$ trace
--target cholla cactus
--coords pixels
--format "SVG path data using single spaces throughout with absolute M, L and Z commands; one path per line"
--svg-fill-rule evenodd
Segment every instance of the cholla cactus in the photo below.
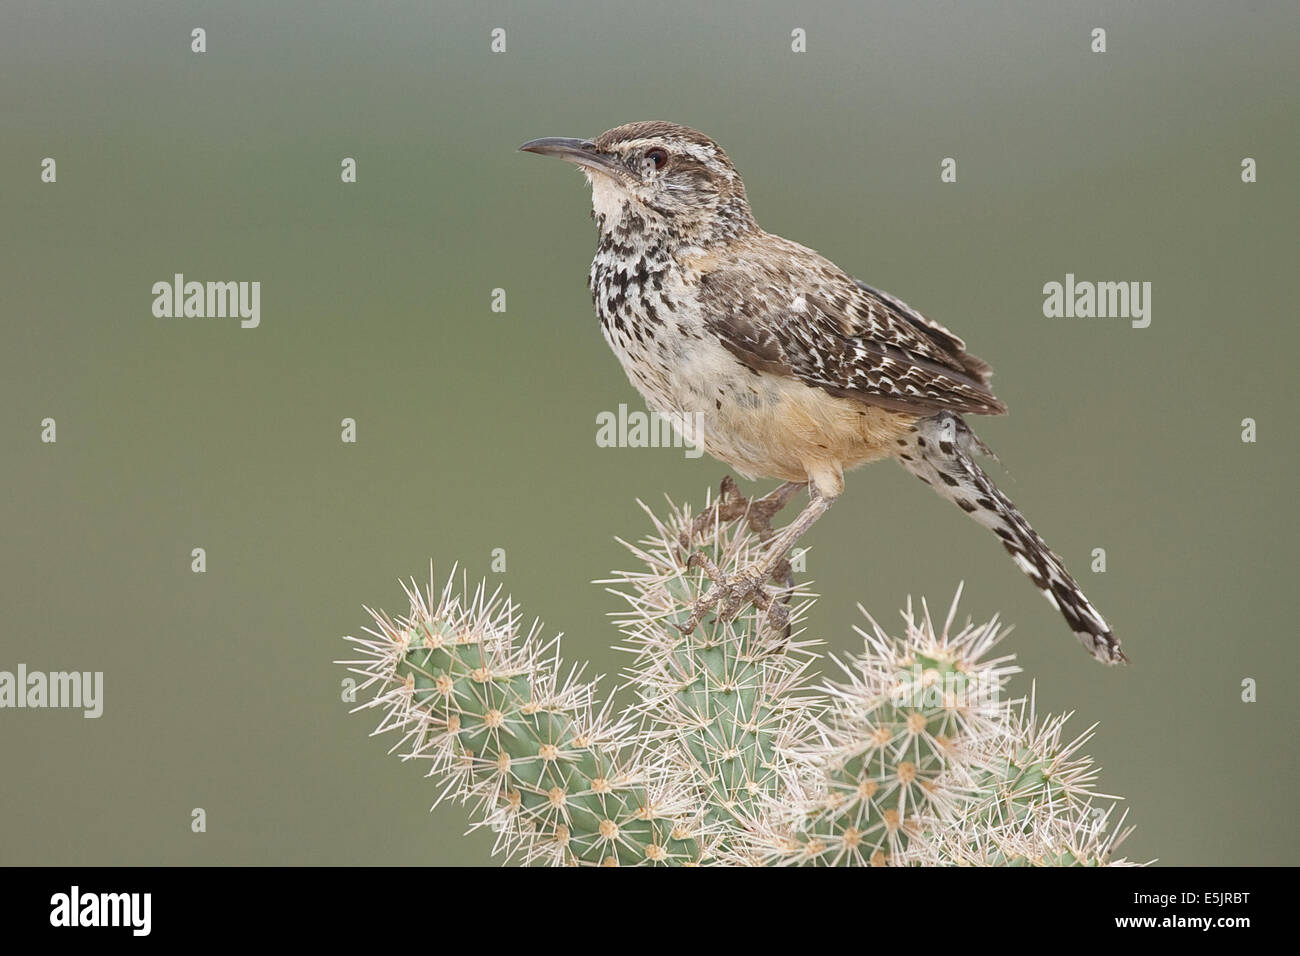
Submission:
M 1064 718 L 1039 720 L 1031 703 L 1006 698 L 1007 681 L 1019 670 L 1008 656 L 991 656 L 1004 631 L 996 621 L 954 629 L 956 598 L 941 628 L 908 605 L 901 635 L 892 637 L 869 617 L 862 652 L 837 664 L 843 677 L 816 685 L 813 670 L 821 657 L 799 629 L 814 596 L 797 586 L 778 589 L 767 609 L 751 608 L 728 622 L 709 615 L 691 636 L 679 630 L 715 577 L 752 566 L 770 534 L 761 502 L 747 510 L 725 494 L 699 517 L 672 505 L 644 540 L 627 546 L 643 566 L 604 582 L 627 603 L 617 622 L 632 660 L 623 686 L 630 699 L 620 707 L 560 658 L 559 638 L 545 640 L 536 621 L 526 631 L 511 600 L 453 577 L 441 588 L 408 586 L 409 613 L 396 619 L 370 610 L 376 625 L 352 640 L 362 656 L 343 663 L 363 678 L 361 708 L 384 712 L 376 733 L 395 732 L 402 758 L 427 761 L 441 795 L 471 805 L 472 825 L 490 827 L 505 858 L 558 864 L 1115 865 L 1114 849 L 1127 832 L 1112 824 L 1114 799 L 1093 792 L 1095 770 L 1079 752 L 1091 732 L 1064 743 Z

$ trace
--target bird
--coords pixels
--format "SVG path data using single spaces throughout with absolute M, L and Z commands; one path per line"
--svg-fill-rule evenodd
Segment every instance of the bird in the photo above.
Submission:
M 897 298 L 854 277 L 812 249 L 763 230 L 753 216 L 742 179 L 722 146 L 694 128 L 664 121 L 641 121 L 614 127 L 592 139 L 548 137 L 527 141 L 518 150 L 564 160 L 579 167 L 591 189 L 597 243 L 587 282 L 604 337 L 648 407 L 692 432 L 692 440 L 747 479 L 778 479 L 785 483 L 768 497 L 782 505 L 806 487 L 809 504 L 779 533 L 758 565 L 731 579 L 710 567 L 713 585 L 685 626 L 693 631 L 704 612 L 719 605 L 727 615 L 748 599 L 765 608 L 765 586 L 792 546 L 842 495 L 846 470 L 890 457 L 999 538 L 1007 553 L 1060 613 L 1083 647 L 1104 664 L 1128 662 L 1116 636 L 1061 561 L 975 459 L 991 453 L 962 416 L 1006 414 L 1007 408 L 990 388 L 991 366 L 967 351 L 965 340 Z

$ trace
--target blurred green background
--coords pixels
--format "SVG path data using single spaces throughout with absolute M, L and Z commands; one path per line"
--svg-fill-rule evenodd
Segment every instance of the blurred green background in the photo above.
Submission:
M 130 3 L 5 2 L 0 8 L 1 437 L 5 490 L 0 496 L 0 668 L 104 670 L 105 713 L 0 711 L 0 855 L 7 864 L 488 863 L 491 840 L 452 805 L 428 813 L 436 789 L 340 700 L 342 637 L 365 626 L 362 604 L 405 611 L 398 578 L 463 564 L 503 584 L 612 687 L 622 662 L 607 615 L 618 603 L 589 582 L 630 563 L 613 535 L 639 536 L 647 527 L 633 500 L 701 499 L 725 467 L 670 450 L 597 448 L 595 414 L 641 403 L 601 338 L 584 282 L 595 239 L 579 174 L 514 149 L 537 135 L 589 136 L 630 120 L 664 118 L 698 127 L 722 142 L 744 176 L 758 220 L 948 324 L 992 365 L 1010 417 L 973 423 L 1006 465 L 998 481 L 1075 570 L 1135 661 L 1126 671 L 1096 666 L 988 534 L 891 463 L 853 473 L 846 496 L 806 540 L 819 603 L 810 626 L 837 653 L 856 647 L 857 601 L 891 625 L 909 593 L 944 606 L 964 578 L 963 613 L 1015 622 L 1009 639 L 1046 710 L 1075 710 L 1078 731 L 1096 720 L 1102 789 L 1127 796 L 1136 830 L 1126 855 L 1171 864 L 1297 862 L 1295 475 L 1296 236 L 1300 9 L 1293 3 L 1103 3 L 1068 11 L 1055 5 L 936 3 Z M 262 327 L 243 331 L 233 319 L 154 319 L 150 286 L 178 271 L 195 280 L 261 280 Z M 1152 281 L 1153 324 L 1042 317 L 1042 285 L 1070 271 L 1081 279 Z M 356 157 L 359 182 L 339 183 L 341 158 Z M 958 183 L 940 184 L 939 161 L 957 158 Z M 1108 29 L 1108 53 L 1089 52 L 1092 27 Z M 43 417 L 58 420 L 58 444 L 38 441 Z M 1244 156 L 1259 160 L 1258 184 L 1239 181 Z M 358 420 L 358 444 L 339 441 L 341 418 Z M 1107 549 L 1108 573 L 1089 573 L 1092 548 Z M 208 573 L 190 573 L 191 548 L 207 549 Z M 489 53 L 489 31 L 507 29 L 507 53 Z M 190 833 L 192 807 L 208 811 L 208 833 Z M 1240 702 L 1242 679 L 1259 680 L 1258 703 Z M 39 182 L 45 156 L 57 159 L 58 184 Z M 190 29 L 202 26 L 209 52 L 190 53 Z M 792 28 L 807 30 L 808 52 L 790 53 Z M 1246 416 L 1258 420 L 1258 444 L 1239 440 Z M 507 574 L 488 573 L 496 547 L 507 550 Z M 508 312 L 489 310 L 496 287 L 507 289 Z

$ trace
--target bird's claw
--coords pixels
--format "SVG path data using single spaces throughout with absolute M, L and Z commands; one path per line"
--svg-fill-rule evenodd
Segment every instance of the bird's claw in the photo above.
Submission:
M 708 556 L 696 551 L 687 559 L 687 569 L 701 567 L 713 585 L 708 592 L 696 601 L 686 624 L 678 628 L 685 636 L 692 634 L 706 615 L 716 611 L 719 621 L 732 620 L 747 603 L 766 613 L 772 626 L 778 630 L 786 629 L 790 612 L 783 602 L 774 599 L 765 584 L 771 572 L 754 566 L 733 576 L 726 573 Z
M 766 613 L 769 625 L 789 637 L 789 610 L 784 601 L 775 599 L 766 587 L 767 580 L 793 586 L 793 573 L 789 560 L 783 555 L 770 555 L 760 564 L 730 576 L 703 552 L 691 551 L 695 539 L 707 533 L 715 524 L 725 524 L 744 518 L 761 543 L 767 543 L 776 535 L 771 521 L 788 503 L 792 495 L 803 485 L 788 483 L 759 498 L 751 499 L 741 494 L 734 478 L 729 475 L 723 478 L 717 495 L 712 504 L 695 518 L 689 529 L 681 532 L 679 542 L 683 552 L 689 552 L 684 565 L 689 569 L 702 568 L 713 584 L 709 591 L 696 601 L 685 625 L 674 625 L 688 637 L 706 616 L 715 611 L 720 621 L 733 619 L 747 602 Z
M 741 518 L 746 518 L 750 528 L 764 543 L 776 533 L 771 524 L 773 518 L 787 505 L 790 496 L 782 488 L 758 498 L 750 498 L 741 494 L 735 480 L 731 475 L 726 475 L 721 481 L 718 495 L 710 506 L 696 516 L 689 531 L 683 531 L 679 537 L 679 543 L 684 550 L 689 550 L 693 540 L 709 530 L 715 523 L 726 524 Z

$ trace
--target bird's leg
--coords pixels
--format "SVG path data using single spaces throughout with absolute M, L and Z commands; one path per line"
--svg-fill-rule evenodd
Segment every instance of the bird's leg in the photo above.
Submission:
M 692 634 L 704 616 L 720 605 L 719 616 L 721 620 L 728 620 L 735 616 L 744 602 L 748 600 L 761 610 L 768 612 L 777 629 L 786 628 L 788 620 L 788 612 L 783 604 L 772 599 L 763 586 L 761 578 L 756 585 L 745 574 L 733 582 L 725 570 L 719 568 L 713 560 L 701 552 L 695 552 L 687 559 L 687 568 L 702 567 L 713 585 L 705 595 L 697 600 L 685 625 L 679 626 L 679 630 L 686 635 Z
M 749 518 L 750 527 L 758 534 L 760 542 L 767 543 L 777 532 L 771 525 L 771 520 L 800 491 L 809 485 L 805 482 L 786 482 L 767 495 L 752 503 Z M 775 610 L 765 591 L 760 585 L 755 603 L 763 610 L 767 610 L 772 620 L 785 631 L 785 640 L 789 640 L 791 633 L 788 610 L 789 595 L 779 604 L 775 605 Z M 792 590 L 794 583 L 794 573 L 790 562 L 782 554 L 772 568 L 771 579 L 778 584 Z
M 760 542 L 767 542 L 777 533 L 771 524 L 773 517 L 782 510 L 799 491 L 806 487 L 806 482 L 785 482 L 761 498 L 751 499 L 741 495 L 734 479 L 729 474 L 721 482 L 719 493 L 712 504 L 695 518 L 689 531 L 683 531 L 679 536 L 679 543 L 685 553 L 691 550 L 693 539 L 711 528 L 716 523 L 728 523 L 743 517 L 747 518 L 750 529 L 757 534 Z M 793 573 L 787 561 L 781 560 L 774 566 L 773 577 L 776 582 L 789 586 L 793 584 Z M 712 564 L 703 553 L 697 552 L 688 558 L 687 567 L 698 565 L 708 569 Z M 709 577 L 717 584 L 718 577 L 711 572 Z
M 759 535 L 760 540 L 766 542 L 777 532 L 771 525 L 772 518 L 783 509 L 797 493 L 807 487 L 807 482 L 786 482 L 761 498 L 750 502 L 747 514 L 750 527 Z
M 776 532 L 771 526 L 771 521 L 806 484 L 801 482 L 787 482 L 757 500 L 741 495 L 734 479 L 729 474 L 721 482 L 719 493 L 712 505 L 695 518 L 689 533 L 683 532 L 680 542 L 684 550 L 691 548 L 691 540 L 708 530 L 715 522 L 728 523 L 743 517 L 747 517 L 750 528 L 758 534 L 761 541 L 767 541 Z
M 829 508 L 835 499 L 824 495 L 810 487 L 810 501 L 801 513 L 780 533 L 775 542 L 770 546 L 764 559 L 746 572 L 745 577 L 752 579 L 759 585 L 784 568 L 789 575 L 789 563 L 785 555 L 797 541 Z
M 768 579 L 775 576 L 781 582 L 789 582 L 792 575 L 785 553 L 835 501 L 810 488 L 811 501 L 794 521 L 782 531 L 761 562 L 732 578 L 703 553 L 694 553 L 687 563 L 688 567 L 701 566 L 714 585 L 708 593 L 698 600 L 687 623 L 680 629 L 687 634 L 692 633 L 704 615 L 720 606 L 720 618 L 725 620 L 733 618 L 746 599 L 768 614 L 777 629 L 787 628 L 788 612 L 784 604 L 772 600 L 764 586 Z M 770 527 L 770 515 L 778 511 L 803 484 L 794 482 L 783 485 L 755 504 L 763 505 L 757 520 L 766 526 L 767 536 L 759 529 L 760 539 L 776 534 Z M 757 527 L 751 517 L 751 527 Z
M 691 548 L 693 539 L 710 529 L 716 523 L 728 523 L 742 516 L 749 505 L 749 500 L 740 494 L 734 478 L 728 474 L 722 480 L 717 496 L 712 503 L 695 518 L 689 531 L 683 531 L 679 537 L 679 542 L 685 551 Z

